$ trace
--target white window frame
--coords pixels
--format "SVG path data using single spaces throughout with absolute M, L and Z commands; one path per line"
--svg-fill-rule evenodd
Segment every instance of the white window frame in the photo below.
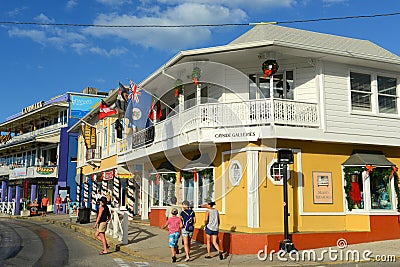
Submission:
M 239 161 L 238 160 L 234 160 L 230 163 L 229 170 L 229 180 L 232 186 L 239 186 L 243 176 L 243 169 Z M 235 176 L 237 175 L 240 174 L 240 177 L 236 178 Z M 235 167 L 236 165 L 238 168 L 239 169 L 234 169 Z
M 271 172 L 270 171 L 273 166 L 273 165 L 278 163 L 278 160 L 275 158 L 274 157 L 267 165 L 267 176 L 270 181 L 275 185 L 283 185 L 283 179 L 281 179 L 278 181 L 274 179 L 275 178 L 271 176 Z M 290 178 L 290 171 L 289 164 L 287 164 L 287 179 L 289 182 Z M 279 173 L 280 177 L 282 175 L 281 170 L 283 170 L 284 169 L 280 167 L 279 169 Z
M 380 73 L 356 69 L 350 69 L 348 75 L 349 99 L 349 104 L 351 113 L 356 114 L 375 114 L 380 116 L 391 117 L 398 117 L 399 113 L 399 106 L 400 102 L 399 97 L 400 76 L 392 74 L 384 73 L 378 72 Z M 367 94 L 370 94 L 371 100 L 371 105 L 370 110 L 364 110 L 354 109 L 351 95 L 353 91 L 351 85 L 351 73 L 355 73 L 362 74 L 370 76 L 371 85 L 371 91 Z M 392 78 L 396 79 L 396 95 L 394 96 L 390 95 L 391 97 L 396 98 L 396 113 L 380 112 L 379 109 L 379 96 L 386 96 L 378 92 L 378 76 L 381 77 Z M 362 93 L 366 93 L 368 92 L 363 92 L 359 91 Z
M 388 213 L 392 214 L 393 212 L 397 213 L 397 200 L 395 191 L 394 186 L 394 179 L 390 177 L 390 188 L 391 190 L 390 195 L 391 199 L 390 200 L 392 205 L 391 209 L 372 209 L 371 196 L 370 177 L 365 170 L 362 174 L 362 182 L 364 193 L 363 197 L 364 203 L 364 207 L 359 209 L 358 208 L 354 208 L 350 211 L 348 208 L 348 203 L 346 199 L 346 194 L 342 194 L 344 195 L 344 199 L 345 207 L 346 212 L 351 214 L 353 213 L 360 214 L 358 213 L 367 214 L 379 214 Z M 344 178 L 344 174 L 343 177 L 343 184 L 345 185 L 346 184 L 346 180 Z M 382 167 L 377 167 L 380 168 L 384 168 Z
M 104 158 L 108 156 L 108 126 L 104 126 L 103 131 L 102 130 L 103 134 L 102 151 L 102 158 Z
M 112 123 L 111 124 L 111 129 L 110 146 L 110 155 L 112 155 L 116 154 L 116 135 L 115 122 L 114 122 Z

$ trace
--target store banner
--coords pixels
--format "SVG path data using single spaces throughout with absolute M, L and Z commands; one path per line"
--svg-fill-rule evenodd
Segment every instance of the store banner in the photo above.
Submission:
M 91 126 L 87 124 L 83 124 L 85 125 L 82 125 L 82 132 L 85 143 L 87 149 L 95 149 L 96 147 L 96 128 Z
M 34 177 L 57 177 L 57 167 L 36 167 L 34 171 Z
M 14 168 L 13 171 L 14 177 L 19 177 L 28 175 L 27 174 L 27 169 L 26 167 L 22 167 L 20 168 Z
M 112 171 L 106 171 L 102 172 L 102 179 L 105 180 L 112 180 L 114 177 L 114 170 L 110 170 Z

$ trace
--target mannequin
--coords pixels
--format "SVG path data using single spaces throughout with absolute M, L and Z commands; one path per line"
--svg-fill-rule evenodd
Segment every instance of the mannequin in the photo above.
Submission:
M 360 208 L 361 206 L 361 193 L 358 181 L 358 174 L 351 174 L 351 185 L 352 185 L 350 193 L 351 198 L 354 204 L 354 208 Z

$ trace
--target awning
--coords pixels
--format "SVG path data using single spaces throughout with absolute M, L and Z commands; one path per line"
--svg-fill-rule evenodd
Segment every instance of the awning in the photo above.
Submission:
M 395 164 L 394 164 L 387 159 L 384 154 L 364 153 L 354 153 L 341 165 L 346 166 L 359 166 L 372 165 L 376 167 L 384 167 L 395 166 Z
M 208 154 L 204 153 L 203 154 L 194 156 L 192 160 L 192 161 L 185 166 L 182 170 L 185 171 L 200 170 L 208 168 L 212 166 L 213 166 L 212 162 Z
M 126 168 L 119 165 L 117 167 L 116 176 L 121 179 L 122 177 L 122 179 L 126 179 L 133 178 L 134 176 L 134 174 L 133 174 L 126 169 Z
M 155 173 L 164 174 L 174 174 L 176 173 L 176 169 L 175 168 L 169 161 L 164 161 L 166 162 L 161 163 L 159 167 L 156 169 Z

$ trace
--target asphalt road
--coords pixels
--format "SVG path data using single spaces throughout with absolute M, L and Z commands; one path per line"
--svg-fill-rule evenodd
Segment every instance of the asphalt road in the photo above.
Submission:
M 23 267 L 34 266 L 44 266 L 48 267 L 57 266 L 119 266 L 123 267 L 132 266 L 148 266 L 151 264 L 144 260 L 124 253 L 111 248 L 109 255 L 98 255 L 102 248 L 100 242 L 80 234 L 69 229 L 63 228 L 49 223 L 39 224 L 37 222 L 4 218 L 0 218 L 0 266 L 19 266 Z M 150 266 L 156 266 L 165 265 L 165 263 L 154 263 Z

